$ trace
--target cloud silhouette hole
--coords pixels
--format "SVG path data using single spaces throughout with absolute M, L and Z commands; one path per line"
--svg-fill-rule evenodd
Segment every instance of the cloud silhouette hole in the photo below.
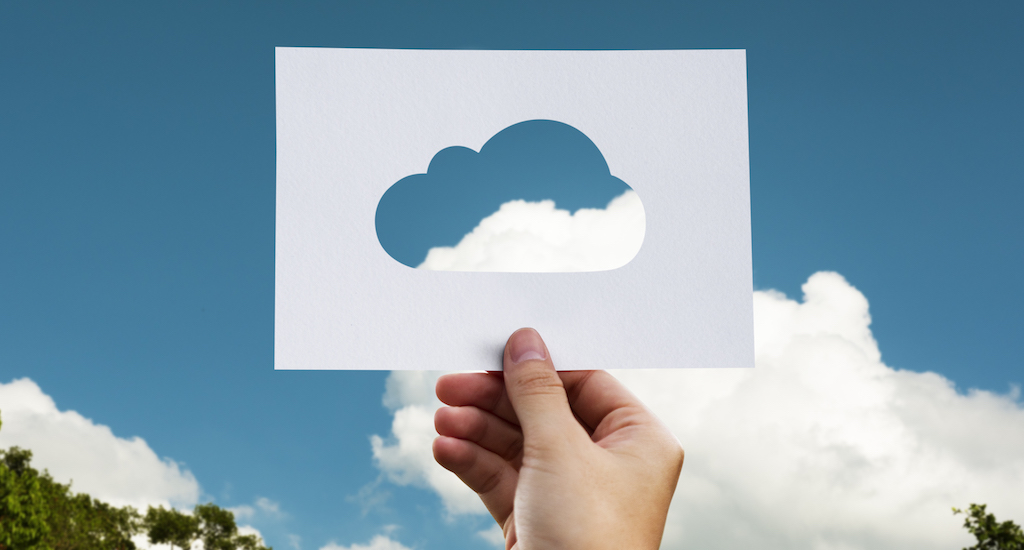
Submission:
M 607 163 L 597 146 L 582 132 L 564 123 L 548 120 L 531 120 L 512 125 L 493 136 L 477 152 L 462 146 L 447 147 L 434 155 L 425 173 L 410 175 L 393 184 L 379 200 L 374 221 L 379 242 L 390 257 L 407 266 L 426 270 L 512 272 L 577 272 L 610 270 L 623 266 L 633 259 L 642 245 L 646 226 L 643 204 L 630 186 L 610 173 Z

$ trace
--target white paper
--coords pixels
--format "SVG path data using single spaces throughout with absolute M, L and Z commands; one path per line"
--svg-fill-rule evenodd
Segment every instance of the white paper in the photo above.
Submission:
M 505 341 L 515 329 L 531 325 L 543 335 L 558 370 L 753 366 L 752 291 L 745 52 L 741 50 L 673 51 L 468 51 L 280 48 L 276 50 L 277 132 L 277 182 L 275 348 L 275 369 L 498 370 Z M 377 241 L 374 218 L 379 199 L 392 184 L 409 175 L 424 173 L 436 152 L 457 144 L 477 151 L 491 136 L 515 123 L 538 119 L 561 121 L 585 133 L 600 149 L 613 175 L 628 183 L 643 201 L 647 225 L 643 246 L 633 261 L 616 270 L 584 273 L 487 273 L 426 271 L 409 268 L 392 259 Z

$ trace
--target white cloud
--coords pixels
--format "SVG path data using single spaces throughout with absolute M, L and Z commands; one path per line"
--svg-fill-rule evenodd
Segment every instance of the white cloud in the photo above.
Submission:
M 614 373 L 670 426 L 688 453 L 670 515 L 663 548 L 733 548 L 834 550 L 939 549 L 968 546 L 973 540 L 949 508 L 983 501 L 1000 518 L 1024 520 L 1024 437 L 1024 411 L 1015 392 L 1005 396 L 976 390 L 958 394 L 952 382 L 935 373 L 896 370 L 884 364 L 871 331 L 867 299 L 836 273 L 817 273 L 805 285 L 802 303 L 774 291 L 754 292 L 756 368 L 748 370 L 625 370 Z M 385 401 L 395 412 L 391 443 L 375 437 L 373 444 L 378 466 L 395 482 L 427 486 L 439 494 L 449 513 L 486 513 L 470 504 L 476 497 L 452 475 L 435 465 L 430 450 L 433 411 L 438 404 L 429 393 L 439 373 L 394 372 L 390 375 Z
M 371 437 L 371 445 L 375 462 L 391 481 L 400 485 L 414 485 L 433 489 L 440 495 L 449 514 L 486 513 L 485 509 L 476 494 L 465 486 L 460 480 L 434 462 L 431 448 L 435 433 L 433 423 L 433 413 L 440 403 L 425 406 L 418 404 L 409 404 L 395 411 L 392 426 L 392 436 L 389 442 L 376 435 Z M 400 380 L 406 378 L 394 372 L 392 376 Z M 440 373 L 431 373 L 435 380 Z
M 410 548 L 384 535 L 376 535 L 368 544 L 353 544 L 350 546 L 340 546 L 333 542 L 320 548 L 320 550 L 411 550 Z
M 382 402 L 394 412 L 391 437 L 387 440 L 375 435 L 370 438 L 375 463 L 386 475 L 390 481 L 400 485 L 413 485 L 432 489 L 440 495 L 448 514 L 481 514 L 487 511 L 475 493 L 467 487 L 456 477 L 436 463 L 432 457 L 432 442 L 436 435 L 433 424 L 433 412 L 442 405 L 434 393 L 434 387 L 437 380 L 443 373 L 438 371 L 395 371 L 390 374 L 386 382 L 386 391 Z
M 501 527 L 495 524 L 486 530 L 478 531 L 476 535 L 497 548 L 504 550 L 506 541 Z
M 361 514 L 365 517 L 370 511 L 375 510 L 385 513 L 391 512 L 386 503 L 391 496 L 390 492 L 382 489 L 381 485 L 384 481 L 384 476 L 378 476 L 378 478 L 360 488 L 356 494 L 345 496 L 346 501 L 355 503 L 359 505 L 361 509 Z
M 237 520 L 250 520 L 258 514 L 266 518 L 279 519 L 286 517 L 286 515 L 280 508 L 279 503 L 265 497 L 258 497 L 251 506 L 247 504 L 228 508 L 227 509 L 232 512 Z
M 257 508 L 269 516 L 277 518 L 281 518 L 285 515 L 283 511 L 281 511 L 279 503 L 265 497 L 258 497 L 255 503 Z
M 238 533 L 241 535 L 254 535 L 261 541 L 265 540 L 264 539 L 260 531 L 254 527 L 250 525 L 238 525 Z
M 3 423 L 0 433 L 0 448 L 18 446 L 33 451 L 33 467 L 48 470 L 57 482 L 66 483 L 73 480 L 72 491 L 88 493 L 94 497 L 118 506 L 129 505 L 144 509 L 148 505 L 167 505 L 190 507 L 198 501 L 200 488 L 192 473 L 171 459 L 161 458 L 139 437 L 121 438 L 114 435 L 109 427 L 97 424 L 74 411 L 59 411 L 51 397 L 46 394 L 31 379 L 24 378 L 0 385 L 0 413 Z
M 227 509 L 232 512 L 236 520 L 248 520 L 255 516 L 256 512 L 255 508 L 249 505 L 239 505 L 241 506 L 231 507 Z
M 435 247 L 430 250 L 420 269 L 451 271 L 554 272 L 602 271 L 623 266 L 635 256 L 642 244 L 646 227 L 644 210 L 638 195 L 630 190 L 611 201 L 605 209 L 579 209 L 574 213 L 556 208 L 554 201 L 527 202 L 520 199 L 502 204 L 498 211 L 484 219 L 454 247 Z
M 72 491 L 88 494 L 100 500 L 119 506 L 130 505 L 143 510 L 148 506 L 173 506 L 188 513 L 199 500 L 200 488 L 192 473 L 170 458 L 159 458 L 143 439 L 136 437 L 126 439 L 115 436 L 109 427 L 97 424 L 74 411 L 60 411 L 51 397 L 43 392 L 36 383 L 26 377 L 0 385 L 0 448 L 18 446 L 33 451 L 32 467 L 48 470 L 55 480 L 62 483 L 72 482 Z M 261 496 L 253 504 L 230 508 L 240 522 L 257 515 L 277 519 L 285 516 L 278 503 Z M 170 545 L 150 545 L 145 535 L 138 535 L 133 540 L 139 548 L 147 550 L 170 550 Z M 262 534 L 252 525 L 238 525 L 240 534 L 254 534 L 262 540 Z M 196 543 L 193 550 L 202 550 L 202 543 Z

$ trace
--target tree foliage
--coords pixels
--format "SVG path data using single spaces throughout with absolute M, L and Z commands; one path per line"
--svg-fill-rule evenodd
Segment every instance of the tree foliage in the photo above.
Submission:
M 50 533 L 49 521 L 50 511 L 44 497 L 43 480 L 39 474 L 29 466 L 31 452 L 13 447 L 6 451 L 0 451 L 0 550 L 37 548 L 44 537 Z
M 239 535 L 233 513 L 212 504 L 198 504 L 191 515 L 172 509 L 150 507 L 144 517 L 130 506 L 120 508 L 97 500 L 86 494 L 73 494 L 70 484 L 57 483 L 46 470 L 41 472 L 31 467 L 32 451 L 14 447 L 0 451 L 0 550 L 135 550 L 136 546 L 131 539 L 137 534 L 145 534 L 151 543 L 166 543 L 183 550 L 190 549 L 195 542 L 202 541 L 205 550 L 269 550 L 256 535 Z
M 1024 550 L 1024 531 L 1012 521 L 998 522 L 993 514 L 985 512 L 987 505 L 971 504 L 966 512 L 953 507 L 954 514 L 966 514 L 964 527 L 978 539 L 976 544 L 962 550 Z
M 191 515 L 172 509 L 150 507 L 142 523 L 150 542 L 155 544 L 160 543 L 168 544 L 175 548 L 188 549 L 197 541 L 202 541 L 204 550 L 268 550 L 255 535 L 240 535 L 232 513 L 213 504 L 198 504 Z

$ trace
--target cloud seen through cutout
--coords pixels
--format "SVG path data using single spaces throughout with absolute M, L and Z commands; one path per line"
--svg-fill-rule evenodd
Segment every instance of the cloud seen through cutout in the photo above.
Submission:
M 600 150 L 586 135 L 569 125 L 549 120 L 528 120 L 503 129 L 485 143 L 478 153 L 465 147 L 449 147 L 435 154 L 425 174 L 410 175 L 394 184 L 380 199 L 375 218 L 378 239 L 386 252 L 402 264 L 423 269 L 454 271 L 548 272 L 596 271 L 614 269 L 626 264 L 636 255 L 643 241 L 646 224 L 644 210 L 639 197 L 625 182 L 612 175 Z

